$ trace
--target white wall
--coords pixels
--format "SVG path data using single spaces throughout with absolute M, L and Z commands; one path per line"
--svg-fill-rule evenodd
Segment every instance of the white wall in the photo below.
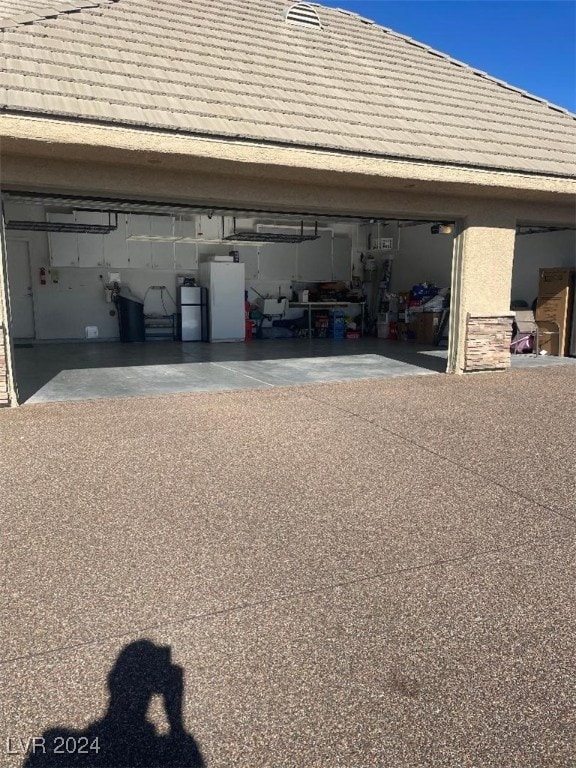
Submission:
M 538 277 L 540 268 L 563 267 L 571 267 L 576 268 L 576 231 L 558 231 L 544 233 L 517 235 L 515 249 L 512 282 L 512 300 L 524 300 L 530 305 L 537 296 L 538 290 Z
M 414 284 L 425 282 L 431 282 L 441 288 L 450 286 L 454 240 L 454 236 L 438 234 L 432 235 L 430 231 L 431 225 L 429 223 L 415 226 L 405 226 L 400 228 L 400 252 L 394 259 L 391 278 L 391 291 L 396 293 L 410 290 Z

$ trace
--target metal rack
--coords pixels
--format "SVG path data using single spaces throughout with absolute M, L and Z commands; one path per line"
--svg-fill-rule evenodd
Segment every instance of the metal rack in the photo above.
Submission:
M 177 339 L 177 333 L 178 327 L 176 314 L 162 316 L 150 315 L 144 315 L 145 336 L 146 340 L 169 340 L 173 341 Z

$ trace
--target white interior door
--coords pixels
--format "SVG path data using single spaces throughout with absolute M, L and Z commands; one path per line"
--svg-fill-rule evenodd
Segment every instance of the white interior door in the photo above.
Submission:
M 18 339 L 30 339 L 35 337 L 34 316 L 30 261 L 28 243 L 24 241 L 7 240 L 8 272 L 10 295 L 12 337 Z

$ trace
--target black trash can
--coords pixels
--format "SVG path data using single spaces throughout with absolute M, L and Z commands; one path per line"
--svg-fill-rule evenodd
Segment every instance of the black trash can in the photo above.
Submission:
M 145 342 L 144 304 L 142 300 L 132 294 L 121 292 L 115 299 L 118 314 L 120 341 L 126 343 Z

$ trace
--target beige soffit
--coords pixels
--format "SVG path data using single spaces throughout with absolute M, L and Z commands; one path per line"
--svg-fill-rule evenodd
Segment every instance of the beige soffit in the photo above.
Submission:
M 322 176 L 321 183 L 333 184 L 337 173 L 342 185 L 361 177 L 364 184 L 399 184 L 406 189 L 414 187 L 415 183 L 459 185 L 463 193 L 500 189 L 512 191 L 515 196 L 523 191 L 545 196 L 549 194 L 576 196 L 576 178 L 538 175 L 493 169 L 435 164 L 420 161 L 346 153 L 285 145 L 261 145 L 253 142 L 165 132 L 120 124 L 112 125 L 58 118 L 6 114 L 0 116 L 0 147 L 3 157 L 3 178 L 13 184 L 18 182 L 8 169 L 17 172 L 18 157 L 59 159 L 72 164 L 78 162 L 108 164 L 120 162 L 149 165 L 179 171 L 223 173 L 223 166 L 235 175 L 256 175 L 260 178 L 312 180 Z M 8 155 L 13 155 L 14 163 L 8 163 Z
M 1 106 L 5 112 L 156 129 L 164 132 L 255 142 L 260 144 L 333 150 L 351 154 L 571 178 L 576 176 L 576 116 L 355 14 L 308 3 L 320 19 L 321 27 L 286 22 L 285 0 L 210 0 L 121 0 L 48 7 L 51 0 L 0 0 L 0 14 L 5 20 L 0 36 L 4 64 L 0 77 Z

